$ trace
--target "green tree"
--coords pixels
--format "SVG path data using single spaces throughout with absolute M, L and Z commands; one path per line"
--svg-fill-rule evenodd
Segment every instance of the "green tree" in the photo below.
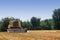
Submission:
M 26 21 L 22 22 L 23 29 L 24 28 L 28 28 L 26 29 L 31 30 L 32 25 L 31 24 L 28 20 L 27 22 Z
M 7 31 L 9 23 L 10 20 L 14 20 L 14 18 L 12 16 L 11 18 L 5 17 L 7 18 L 3 18 L 2 21 L 1 31 Z
M 46 25 L 46 29 L 49 30 L 51 30 L 51 24 L 50 24 L 48 19 L 45 20 Z
M 53 15 L 54 25 L 55 29 L 58 29 L 59 31 L 60 27 L 60 7 L 59 9 L 55 9 L 53 13 Z
M 7 16 L 6 18 L 2 19 L 3 23 L 1 29 L 3 31 L 7 31 L 8 25 L 10 20 Z
M 53 19 L 48 19 L 48 21 L 52 30 L 54 30 L 54 23 Z
M 47 26 L 45 22 L 45 20 L 41 20 L 40 25 L 42 30 L 46 29 L 46 25 Z
M 35 31 L 35 29 L 40 29 L 40 18 L 32 17 L 31 20 L 32 27 Z
M 53 20 L 51 19 L 44 19 L 46 20 L 42 20 L 40 24 L 41 25 L 41 29 L 45 30 L 49 30 L 54 29 L 53 25 L 54 27 L 53 22 Z
M 2 31 L 1 28 L 3 23 L 4 22 L 0 21 L 0 31 Z

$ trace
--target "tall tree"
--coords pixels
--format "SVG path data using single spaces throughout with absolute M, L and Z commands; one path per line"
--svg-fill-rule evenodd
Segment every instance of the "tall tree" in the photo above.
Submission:
M 32 17 L 31 20 L 32 28 L 35 29 L 40 29 L 40 19 L 35 17 Z
M 55 9 L 53 13 L 53 18 L 54 22 L 55 26 L 54 24 L 56 30 L 57 28 L 59 31 L 60 27 L 60 9 Z

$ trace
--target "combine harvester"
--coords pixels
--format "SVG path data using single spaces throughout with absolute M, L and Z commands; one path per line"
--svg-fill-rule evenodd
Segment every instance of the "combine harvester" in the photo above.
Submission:
M 8 27 L 7 32 L 27 32 L 27 29 L 22 27 L 22 22 L 20 20 L 16 19 L 17 20 L 11 20 L 9 23 Z

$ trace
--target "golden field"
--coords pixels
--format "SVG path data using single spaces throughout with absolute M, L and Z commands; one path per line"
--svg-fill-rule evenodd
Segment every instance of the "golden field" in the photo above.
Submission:
M 4 32 L 0 32 L 0 40 L 60 40 L 60 30 L 31 30 L 26 33 L 12 33 Z

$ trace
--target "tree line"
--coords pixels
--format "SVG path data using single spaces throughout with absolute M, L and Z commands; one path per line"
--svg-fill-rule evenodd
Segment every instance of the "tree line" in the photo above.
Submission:
M 60 8 L 56 9 L 53 11 L 52 19 L 45 19 L 45 20 L 41 20 L 41 18 L 33 17 L 30 19 L 30 21 L 23 21 L 21 20 L 22 21 L 22 26 L 23 28 L 27 28 L 28 30 L 60 30 Z M 2 19 L 0 22 L 0 31 L 7 31 L 9 23 L 10 20 L 15 20 L 16 18 L 13 17 L 10 17 L 11 18 L 7 17 Z M 20 20 L 20 19 L 19 20 Z

